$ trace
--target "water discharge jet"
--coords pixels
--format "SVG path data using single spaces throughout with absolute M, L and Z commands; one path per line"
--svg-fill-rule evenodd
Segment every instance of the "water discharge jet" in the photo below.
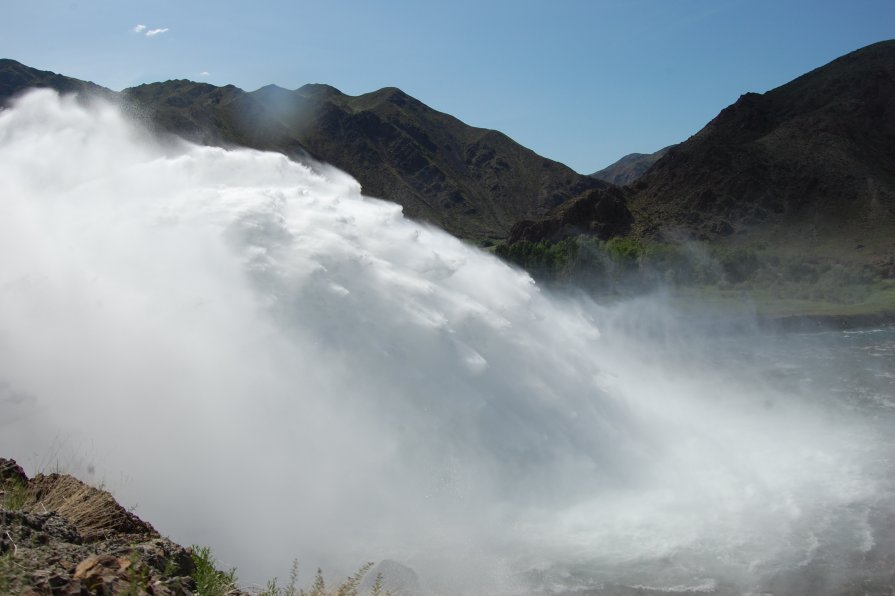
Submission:
M 160 143 L 127 122 L 112 105 L 90 106 L 42 91 L 29 94 L 0 116 L 0 450 L 25 462 L 64 435 L 74 444 L 88 442 L 100 469 L 131 478 L 115 492 L 176 541 L 212 544 L 222 560 L 239 566 L 245 579 L 257 581 L 286 571 L 292 558 L 345 571 L 365 560 L 389 558 L 409 563 L 436 593 L 518 593 L 530 588 L 615 585 L 750 591 L 826 557 L 867 555 L 876 547 L 877 525 L 891 510 L 891 440 L 882 432 L 892 409 L 863 410 L 815 386 L 789 382 L 786 346 L 769 363 L 754 355 L 760 340 L 746 334 L 728 340 L 684 324 L 654 299 L 607 307 L 544 293 L 527 275 L 438 230 L 407 220 L 395 204 L 361 196 L 357 182 L 335 169 L 312 169 L 277 154 Z

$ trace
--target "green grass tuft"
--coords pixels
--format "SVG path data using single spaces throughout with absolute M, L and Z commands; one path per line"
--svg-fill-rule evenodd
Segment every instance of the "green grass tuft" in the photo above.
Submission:
M 212 553 L 210 548 L 193 545 L 191 548 L 193 561 L 195 565 L 193 576 L 196 586 L 196 596 L 226 596 L 238 591 L 237 584 L 236 570 L 234 569 L 224 572 L 217 569 L 217 562 Z
M 15 480 L 9 480 L 3 488 L 2 497 L 0 500 L 0 504 L 5 509 L 18 511 L 24 509 L 30 499 L 30 497 L 27 486 L 22 482 Z

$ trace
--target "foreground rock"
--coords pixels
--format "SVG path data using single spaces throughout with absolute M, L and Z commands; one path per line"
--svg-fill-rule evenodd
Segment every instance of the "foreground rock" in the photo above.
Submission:
M 87 485 L 68 475 L 40 474 L 30 480 L 14 460 L 0 458 L 0 594 L 47 595 L 127 594 L 132 595 L 175 596 L 192 594 L 195 586 L 192 574 L 195 568 L 190 551 L 161 536 L 152 526 L 121 507 L 109 493 Z

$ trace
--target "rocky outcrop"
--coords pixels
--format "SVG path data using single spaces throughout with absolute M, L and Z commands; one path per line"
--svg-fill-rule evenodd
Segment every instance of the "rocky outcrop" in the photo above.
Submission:
M 149 524 L 120 506 L 109 492 L 88 485 L 67 474 L 40 474 L 29 480 L 23 469 L 13 460 L 0 458 L 0 595 L 39 596 L 246 596 L 258 592 L 245 592 L 237 587 L 235 571 L 221 572 L 209 548 L 198 547 L 187 549 L 162 536 Z M 278 589 L 273 581 L 263 593 L 273 596 L 285 596 L 301 593 L 313 596 L 357 596 L 361 593 L 397 596 L 421 594 L 420 582 L 413 570 L 393 561 L 383 561 L 374 574 L 368 573 L 371 563 L 333 589 L 325 589 L 320 571 L 310 592 L 300 592 L 295 585 Z
M 20 594 L 24 596 L 124 595 L 185 596 L 193 593 L 193 560 L 189 551 L 158 534 L 151 526 L 120 506 L 108 492 L 89 486 L 70 476 L 61 474 L 39 475 L 30 480 L 13 460 L 0 458 L 0 594 Z

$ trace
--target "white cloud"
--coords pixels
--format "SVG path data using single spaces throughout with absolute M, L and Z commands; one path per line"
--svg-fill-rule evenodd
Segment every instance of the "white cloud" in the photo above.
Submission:
M 146 26 L 142 24 L 137 24 L 137 25 L 133 27 L 132 31 L 139 34 L 139 33 L 143 32 L 146 28 Z
M 157 35 L 163 34 L 169 30 L 168 28 L 156 28 L 158 29 L 153 29 L 146 31 L 145 35 L 148 37 L 153 37 Z
M 207 71 L 203 71 L 199 73 L 199 75 L 205 77 L 210 76 L 210 73 Z

